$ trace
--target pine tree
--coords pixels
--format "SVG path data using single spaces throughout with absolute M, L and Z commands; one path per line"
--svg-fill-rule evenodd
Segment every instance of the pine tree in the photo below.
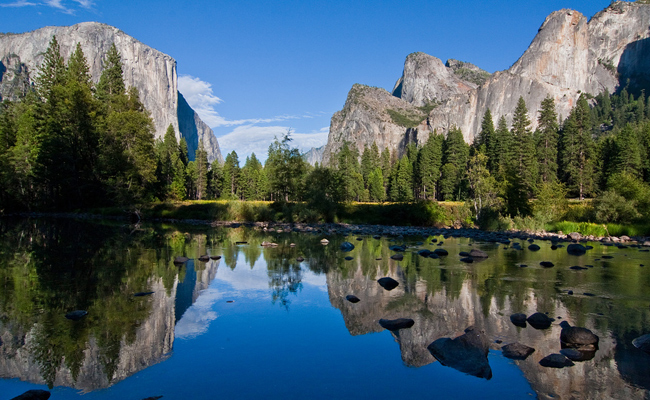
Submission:
M 426 143 L 421 148 L 418 158 L 418 162 L 419 180 L 422 186 L 422 191 L 424 199 L 436 199 L 437 191 L 437 183 L 440 177 L 442 162 L 442 152 L 444 136 L 431 132 Z
M 299 199 L 305 170 L 305 163 L 298 149 L 290 147 L 291 137 L 291 131 L 288 131 L 283 135 L 282 140 L 275 139 L 273 143 L 269 146 L 268 155 L 265 168 L 267 171 L 271 192 L 275 194 L 274 200 L 282 200 L 287 202 L 291 199 Z
M 229 198 L 235 199 L 239 197 L 240 188 L 239 187 L 240 169 L 238 157 L 237 153 L 234 150 L 227 155 L 223 167 L 223 179 L 224 183 L 223 194 Z
M 370 198 L 373 201 L 383 202 L 385 199 L 385 191 L 383 183 L 384 180 L 381 168 L 377 167 L 375 170 L 370 173 L 368 181 L 368 187 Z
M 591 134 L 592 130 L 590 110 L 586 98 L 581 96 L 564 125 L 561 135 L 561 146 L 560 150 L 561 164 L 561 172 L 568 189 L 577 194 L 580 200 L 593 191 L 595 178 L 594 173 L 594 144 Z
M 121 56 L 117 50 L 115 44 L 113 43 L 107 52 L 103 70 L 97 86 L 97 98 L 101 101 L 110 105 L 117 97 L 117 96 L 125 94 L 126 90 L 123 77 L 123 70 Z
M 523 97 L 520 97 L 514 113 L 512 129 L 514 156 L 513 173 L 515 178 L 521 182 L 521 187 L 525 191 L 528 198 L 532 197 L 534 192 L 538 175 L 538 170 L 534 138 L 530 129 L 530 122 L 526 105 Z
M 55 36 L 53 36 L 46 51 L 38 74 L 35 80 L 37 91 L 41 97 L 47 101 L 51 101 L 52 91 L 53 88 L 58 85 L 63 85 L 65 80 L 65 73 L 66 69 L 64 60 L 60 52 L 60 46 Z
M 336 168 L 340 174 L 343 184 L 345 194 L 344 199 L 347 201 L 359 200 L 363 192 L 363 178 L 361 174 L 360 166 L 358 160 L 358 150 L 353 146 L 351 147 L 348 142 L 344 142 L 343 145 L 336 156 Z
M 478 135 L 475 139 L 475 143 L 474 147 L 480 152 L 487 155 L 488 159 L 491 158 L 495 159 L 495 131 L 494 127 L 493 120 L 489 107 L 484 114 L 481 125 L 481 129 Z
M 617 134 L 615 139 L 616 147 L 616 154 L 614 162 L 615 170 L 614 172 L 622 173 L 626 173 L 636 178 L 641 178 L 643 174 L 642 149 L 637 133 L 631 124 L 626 124 L 626 126 Z
M 396 191 L 396 201 L 405 202 L 413 201 L 413 170 L 411 161 L 409 159 L 408 155 L 405 154 L 399 161 L 397 164 L 397 170 L 395 179 Z
M 443 144 L 443 160 L 442 175 L 440 181 L 440 190 L 444 200 L 449 201 L 455 198 L 460 199 L 462 190 L 462 181 L 464 177 L 469 157 L 469 147 L 465 142 L 461 130 L 454 127 L 449 132 Z
M 542 100 L 540 114 L 538 120 L 538 128 L 536 132 L 536 142 L 540 181 L 544 183 L 551 183 L 557 180 L 557 166 L 558 153 L 557 149 L 559 132 L 558 118 L 555 109 L 554 99 L 550 96 Z
M 494 171 L 491 171 L 497 180 L 502 181 L 506 181 L 506 172 L 513 164 L 513 138 L 511 132 L 509 131 L 505 117 L 501 116 L 498 122 L 495 134 L 496 137 L 495 144 L 497 163 L 493 164 Z
M 195 153 L 196 173 L 196 199 L 200 200 L 204 199 L 207 195 L 208 187 L 208 172 L 210 165 L 207 158 L 207 152 L 204 148 L 204 144 L 202 138 L 199 143 Z

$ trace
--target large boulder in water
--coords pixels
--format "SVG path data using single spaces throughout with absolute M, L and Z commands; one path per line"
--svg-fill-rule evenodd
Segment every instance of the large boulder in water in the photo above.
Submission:
M 380 286 L 389 291 L 394 289 L 395 288 L 399 285 L 399 282 L 389 277 L 385 277 L 378 279 L 378 282 Z
M 488 254 L 484 251 L 477 249 L 473 249 L 469 252 L 469 256 L 475 259 L 481 259 L 488 258 Z
M 567 246 L 567 250 L 568 254 L 579 256 L 580 255 L 584 255 L 588 249 L 584 246 L 579 244 L 572 243 L 574 244 L 570 244 Z
M 524 360 L 531 354 L 535 351 L 535 349 L 517 342 L 502 346 L 502 352 L 504 356 L 511 359 Z
M 548 329 L 551 325 L 554 319 L 549 317 L 545 314 L 537 312 L 528 317 L 527 321 L 533 328 L 538 329 Z
M 353 295 L 347 295 L 346 298 L 346 300 L 352 303 L 358 303 L 360 300 L 357 296 Z
M 449 254 L 447 250 L 440 248 L 435 250 L 434 251 L 433 253 L 439 256 L 447 256 Z
M 411 328 L 414 324 L 414 320 L 406 318 L 399 318 L 394 320 L 382 319 L 379 320 L 379 324 L 385 329 L 392 331 L 395 331 L 400 329 L 404 329 Z
M 555 353 L 547 356 L 540 360 L 539 364 L 545 367 L 556 368 L 561 368 L 576 365 L 564 355 Z
M 637 348 L 650 354 L 650 334 L 646 334 L 639 337 L 633 340 L 633 345 Z
M 18 396 L 11 399 L 12 400 L 46 400 L 50 398 L 51 394 L 49 391 L 41 390 L 30 390 Z
M 599 337 L 587 328 L 577 327 L 572 327 L 567 321 L 563 321 L 560 325 L 562 328 L 560 339 L 563 345 L 567 347 L 576 347 L 578 348 L 587 346 L 598 347 Z
M 352 251 L 355 247 L 352 243 L 345 241 L 347 242 L 343 242 L 340 246 L 341 251 L 346 252 Z
M 489 343 L 484 333 L 472 327 L 466 329 L 464 334 L 453 339 L 447 338 L 440 338 L 433 342 L 427 347 L 431 354 L 443 365 L 450 367 L 467 374 L 481 378 L 491 379 L 492 372 L 488 362 L 487 356 L 489 348 Z
M 527 318 L 525 314 L 521 313 L 515 313 L 510 316 L 510 319 L 512 323 L 516 326 L 524 328 L 527 326 L 526 322 Z
M 88 314 L 88 312 L 84 310 L 77 310 L 69 312 L 64 317 L 73 321 L 78 321 L 84 317 Z

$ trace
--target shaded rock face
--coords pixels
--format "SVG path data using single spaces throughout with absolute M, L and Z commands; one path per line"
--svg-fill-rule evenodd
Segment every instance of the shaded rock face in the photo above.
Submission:
M 322 161 L 325 147 L 323 144 L 323 146 L 316 148 L 312 148 L 308 151 L 302 155 L 304 160 L 309 164 L 313 166 L 317 163 L 322 163 Z
M 357 145 L 360 152 L 375 141 L 381 152 L 386 147 L 401 155 L 409 142 L 421 143 L 426 141 L 430 132 L 445 133 L 454 126 L 461 128 L 466 142 L 471 143 L 480 130 L 480 126 L 484 113 L 489 107 L 495 124 L 502 115 L 510 125 L 518 99 L 522 96 L 527 104 L 532 130 L 536 128 L 541 101 L 548 96 L 554 98 L 558 115 L 566 119 L 581 93 L 597 94 L 606 89 L 612 92 L 629 79 L 631 88 L 650 83 L 650 5 L 627 2 L 615 2 L 589 20 L 579 12 L 565 9 L 551 13 L 546 19 L 526 52 L 508 70 L 495 73 L 479 86 L 452 73 L 454 64 L 450 60 L 448 69 L 437 58 L 417 53 L 407 58 L 403 74 L 392 93 L 412 106 L 421 106 L 435 98 L 440 103 L 417 123 L 409 127 L 393 125 L 386 126 L 386 119 L 382 117 L 391 100 L 378 97 L 373 102 L 363 101 L 365 111 L 358 113 L 338 113 L 332 118 L 325 159 L 327 163 L 328 154 L 336 151 L 344 140 Z M 350 95 L 343 109 L 349 108 Z
M 474 328 L 468 328 L 464 334 L 454 339 L 446 338 L 440 338 L 430 344 L 427 348 L 431 353 L 441 364 L 451 367 L 460 371 L 481 378 L 492 379 L 492 371 L 489 365 L 487 357 L 489 347 L 489 343 L 484 333 Z
M 200 138 L 204 140 L 210 162 L 222 159 L 216 139 L 210 128 L 202 122 L 178 92 L 176 62 L 173 58 L 140 42 L 114 27 L 94 22 L 86 22 L 66 27 L 45 27 L 28 33 L 0 35 L 0 95 L 4 98 L 12 98 L 12 92 L 19 91 L 26 81 L 32 82 L 36 75 L 52 36 L 56 36 L 61 48 L 61 55 L 67 60 L 79 42 L 86 57 L 92 79 L 96 83 L 101 75 L 105 55 L 113 42 L 122 58 L 125 83 L 127 87 L 136 87 L 139 91 L 142 102 L 153 118 L 155 129 L 155 137 L 162 138 L 170 123 L 188 143 L 189 154 L 192 158 Z

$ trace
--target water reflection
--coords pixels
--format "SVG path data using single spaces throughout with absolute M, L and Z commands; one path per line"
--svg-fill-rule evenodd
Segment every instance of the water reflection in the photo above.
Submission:
M 519 342 L 537 349 L 527 360 L 513 360 L 540 398 L 644 398 L 650 388 L 650 356 L 631 346 L 632 339 L 650 331 L 649 292 L 650 276 L 640 264 L 649 264 L 648 255 L 635 249 L 606 248 L 595 243 L 595 249 L 581 257 L 569 256 L 564 250 L 551 250 L 550 243 L 538 242 L 542 250 L 532 252 L 501 244 L 480 243 L 470 239 L 434 237 L 385 237 L 328 235 L 327 231 L 306 233 L 263 231 L 245 228 L 202 229 L 161 225 L 137 230 L 117 224 L 2 220 L 0 224 L 0 340 L 0 377 L 90 391 L 110 386 L 171 356 L 175 339 L 193 339 L 206 334 L 221 318 L 219 305 L 236 297 L 253 299 L 259 293 L 284 313 L 292 313 L 309 279 L 322 285 L 314 276 L 323 275 L 330 304 L 339 311 L 348 333 L 359 339 L 384 330 L 377 322 L 381 319 L 411 318 L 415 321 L 412 328 L 390 332 L 407 367 L 424 367 L 437 362 L 427 347 L 440 338 L 459 338 L 469 326 L 483 332 L 490 343 L 490 365 L 502 344 Z M 539 366 L 541 358 L 561 350 L 559 321 L 589 328 L 600 337 L 599 348 L 590 359 L 561 370 Z M 539 311 L 557 319 L 549 329 L 520 328 L 509 322 L 511 313 L 532 314 Z M 486 251 L 490 258 L 479 263 L 463 264 L 458 254 L 475 248 Z M 446 248 L 450 255 L 436 259 L 419 256 L 417 250 Z M 76 323 L 63 318 L 66 312 L 77 309 L 88 310 L 88 316 Z M 376 283 L 380 277 L 392 277 L 400 286 L 388 292 Z M 403 261 L 392 260 L 391 244 L 406 244 Z M 338 249 L 343 240 L 352 242 L 356 249 L 346 254 Z M 179 268 L 171 261 L 181 254 L 191 259 Z M 203 254 L 222 256 L 221 260 L 197 261 Z M 211 282 L 226 283 L 232 292 L 217 289 Z M 539 261 L 553 261 L 555 268 L 541 268 Z M 354 304 L 344 299 L 351 293 L 362 300 Z M 151 296 L 133 297 L 134 293 L 151 291 Z M 319 243 L 325 235 L 331 242 L 326 247 Z M 432 243 L 433 239 L 446 242 L 441 246 Z M 603 253 L 614 257 L 610 259 L 599 258 Z M 261 246 L 266 241 L 276 246 Z M 587 269 L 571 270 L 576 265 Z M 495 379 L 501 371 L 494 369 Z

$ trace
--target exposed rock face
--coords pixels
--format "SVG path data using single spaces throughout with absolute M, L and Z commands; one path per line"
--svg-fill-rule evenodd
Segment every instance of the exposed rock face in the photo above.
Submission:
M 413 53 L 408 55 L 405 62 L 403 75 L 397 82 L 393 91 L 393 95 L 402 99 L 418 107 L 424 106 L 432 102 L 445 100 L 454 95 L 460 94 L 476 88 L 477 85 L 459 78 L 454 72 L 454 70 L 445 66 L 440 59 L 423 53 Z
M 98 81 L 102 71 L 102 63 L 109 48 L 114 42 L 122 58 L 125 84 L 129 87 L 136 87 L 139 91 L 141 100 L 153 118 L 156 138 L 162 138 L 167 128 L 171 124 L 179 135 L 186 138 L 191 157 L 193 157 L 199 139 L 204 139 L 209 161 L 222 160 L 217 142 L 210 128 L 204 124 L 182 98 L 177 87 L 176 61 L 171 57 L 140 42 L 114 27 L 94 22 L 87 22 L 67 27 L 45 27 L 31 32 L 20 34 L 0 34 L 0 97 L 13 99 L 12 91 L 20 91 L 26 81 L 32 81 L 36 75 L 52 36 L 56 36 L 61 48 L 61 55 L 67 60 L 79 42 L 88 62 L 93 81 Z
M 317 163 L 322 163 L 323 155 L 325 147 L 325 145 L 322 146 L 317 148 L 312 148 L 307 152 L 303 154 L 303 157 L 307 163 L 313 166 Z
M 509 70 L 494 73 L 478 87 L 469 75 L 455 74 L 460 68 L 455 60 L 450 60 L 446 68 L 437 58 L 417 53 L 407 57 L 403 75 L 392 93 L 412 106 L 418 107 L 435 98 L 440 103 L 417 123 L 406 126 L 387 123 L 386 110 L 396 106 L 394 101 L 375 92 L 371 102 L 369 96 L 349 96 L 343 110 L 333 116 L 324 157 L 324 163 L 344 140 L 356 144 L 360 151 L 375 141 L 380 150 L 388 148 L 400 155 L 409 142 L 425 142 L 432 131 L 444 133 L 455 126 L 462 130 L 466 142 L 471 143 L 480 130 L 481 121 L 486 110 L 490 109 L 495 123 L 502 115 L 510 125 L 519 96 L 523 97 L 527 105 L 532 129 L 536 128 L 541 101 L 548 95 L 554 98 L 558 115 L 562 118 L 566 118 L 582 92 L 596 95 L 606 89 L 612 92 L 629 78 L 631 87 L 650 84 L 650 5 L 627 2 L 615 2 L 589 20 L 579 12 L 565 9 L 554 12 L 548 16 L 526 52 Z M 351 102 L 361 103 L 364 107 L 352 106 Z M 350 93 L 359 90 L 356 84 Z M 400 108 L 406 110 L 407 106 L 400 103 Z

